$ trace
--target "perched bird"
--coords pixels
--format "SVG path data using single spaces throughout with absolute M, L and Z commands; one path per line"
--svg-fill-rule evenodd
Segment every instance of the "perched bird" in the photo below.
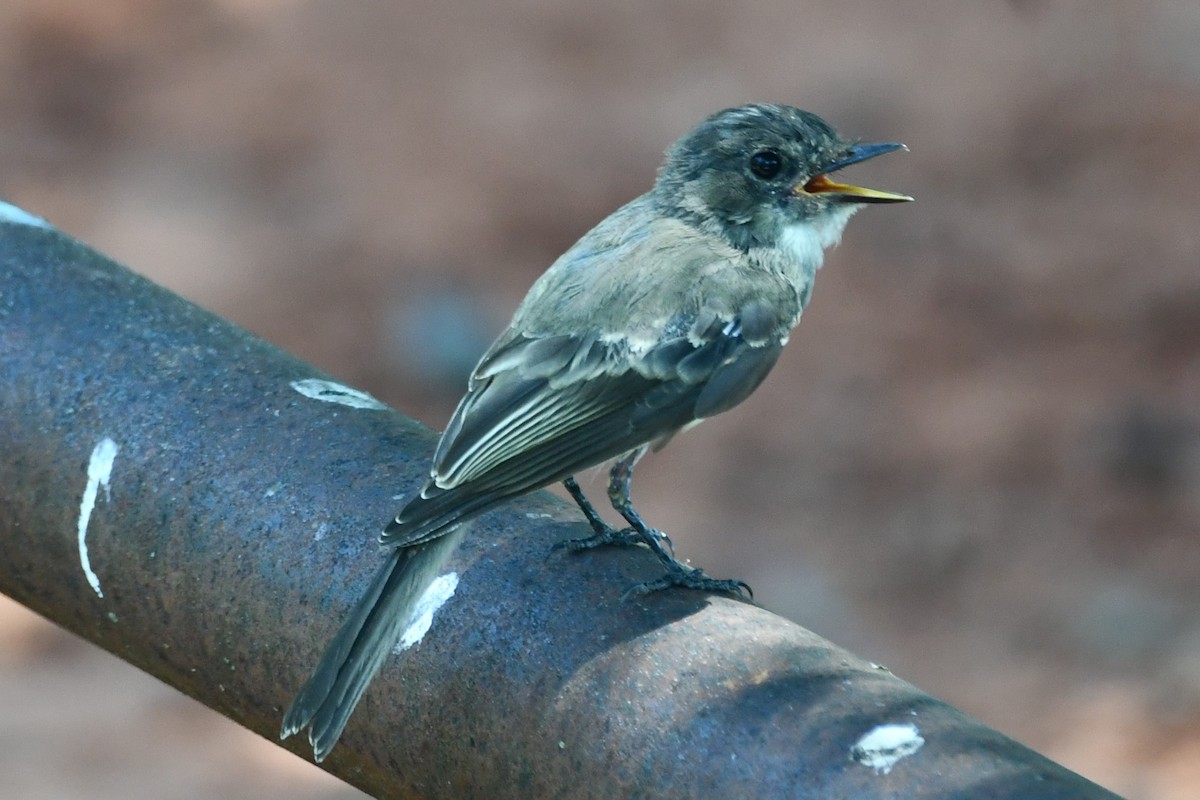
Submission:
M 284 738 L 307 727 L 317 762 L 330 753 L 361 695 L 407 625 L 413 609 L 462 532 L 459 525 L 504 501 L 561 480 L 580 506 L 596 534 L 566 543 L 573 550 L 604 544 L 645 543 L 664 564 L 663 578 L 633 588 L 646 592 L 670 586 L 739 593 L 749 588 L 739 581 L 716 580 L 675 560 L 669 538 L 645 524 L 631 504 L 629 487 L 634 465 L 649 447 L 662 447 L 676 432 L 733 407 L 750 395 L 772 368 L 807 303 L 826 249 L 837 243 L 848 220 L 862 204 L 904 202 L 911 197 L 835 182 L 830 173 L 904 146 L 894 143 L 864 144 L 844 138 L 818 116 L 789 106 L 756 104 L 720 111 L 670 146 L 652 189 L 613 213 L 572 246 L 533 285 L 509 325 L 480 360 L 436 450 L 429 481 L 380 535 L 390 554 L 286 714 L 281 734 Z M 614 458 L 608 497 L 629 526 L 614 530 L 593 510 L 572 476 Z

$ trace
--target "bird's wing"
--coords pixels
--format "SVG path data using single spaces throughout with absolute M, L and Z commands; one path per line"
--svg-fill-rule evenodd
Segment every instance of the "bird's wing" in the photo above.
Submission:
M 776 361 L 791 321 L 765 303 L 751 302 L 730 318 L 715 313 L 681 314 L 664 324 L 661 337 L 648 347 L 615 334 L 591 333 L 530 337 L 515 333 L 497 343 L 477 368 L 469 390 L 454 415 L 435 454 L 431 480 L 419 496 L 407 505 L 381 539 L 385 544 L 399 546 L 419 543 L 440 534 L 452 523 L 478 513 L 496 503 L 556 481 L 665 436 L 694 421 L 724 411 L 745 399 L 759 384 Z

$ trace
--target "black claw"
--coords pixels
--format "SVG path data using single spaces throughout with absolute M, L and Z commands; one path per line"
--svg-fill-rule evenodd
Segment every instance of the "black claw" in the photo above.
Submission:
M 651 529 L 650 534 L 659 540 L 660 543 L 664 545 L 667 551 L 673 560 L 675 559 L 675 549 L 672 540 L 663 531 L 656 529 Z
M 636 584 L 626 591 L 622 599 L 626 599 L 632 595 L 644 595 L 676 586 L 709 592 L 730 594 L 740 599 L 753 600 L 753 594 L 749 585 L 744 581 L 733 579 L 716 579 L 706 576 L 701 569 L 678 565 L 680 569 L 670 569 L 658 579 Z
M 622 601 L 627 601 L 630 597 L 650 594 L 670 587 L 674 584 L 665 576 L 656 580 L 638 583 L 630 586 L 622 596 Z
M 555 552 L 565 549 L 572 552 L 578 552 L 604 546 L 636 546 L 645 544 L 640 534 L 631 528 L 618 530 L 609 527 L 605 530 L 587 537 L 568 539 L 557 542 L 551 547 L 551 552 Z

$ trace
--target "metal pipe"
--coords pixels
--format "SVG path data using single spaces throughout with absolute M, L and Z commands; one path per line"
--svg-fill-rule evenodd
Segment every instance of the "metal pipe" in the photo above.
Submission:
M 435 435 L 418 424 L 333 384 L 316 369 L 166 291 L 12 206 L 0 204 L 0 590 L 273 741 L 283 711 L 380 560 L 374 537 L 402 494 L 424 478 Z M 1113 798 L 1111 794 L 799 626 L 748 603 L 681 590 L 625 599 L 625 588 L 657 575 L 654 556 L 635 549 L 550 554 L 554 541 L 588 533 L 576 511 L 542 492 L 478 519 L 444 569 L 459 581 L 420 642 L 392 659 L 376 678 L 324 768 L 378 797 L 618 797 L 961 798 Z

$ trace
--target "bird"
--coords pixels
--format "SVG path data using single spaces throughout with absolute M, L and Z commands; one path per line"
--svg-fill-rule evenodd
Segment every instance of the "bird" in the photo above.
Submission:
M 647 525 L 632 505 L 630 487 L 635 464 L 651 448 L 660 448 L 677 433 L 742 403 L 761 383 L 776 362 L 808 302 L 826 250 L 837 244 L 850 217 L 865 204 L 907 202 L 907 195 L 836 182 L 831 175 L 841 169 L 906 147 L 898 143 L 866 143 L 846 138 L 815 114 L 787 105 L 757 103 L 726 109 L 709 116 L 669 147 L 652 188 L 609 215 L 558 258 L 532 286 L 507 327 L 480 359 L 433 455 L 429 479 L 379 535 L 388 555 L 284 716 L 281 739 L 308 729 L 315 761 L 324 760 L 339 739 L 359 699 L 408 624 L 417 603 L 471 519 L 505 501 L 560 481 L 581 509 L 594 533 L 563 543 L 571 551 L 606 545 L 645 545 L 660 559 L 663 577 L 631 588 L 641 594 L 675 586 L 745 596 L 750 588 L 742 581 L 716 579 L 675 559 L 670 538 Z M 587 499 L 573 476 L 610 461 L 609 501 L 628 527 L 610 527 Z

